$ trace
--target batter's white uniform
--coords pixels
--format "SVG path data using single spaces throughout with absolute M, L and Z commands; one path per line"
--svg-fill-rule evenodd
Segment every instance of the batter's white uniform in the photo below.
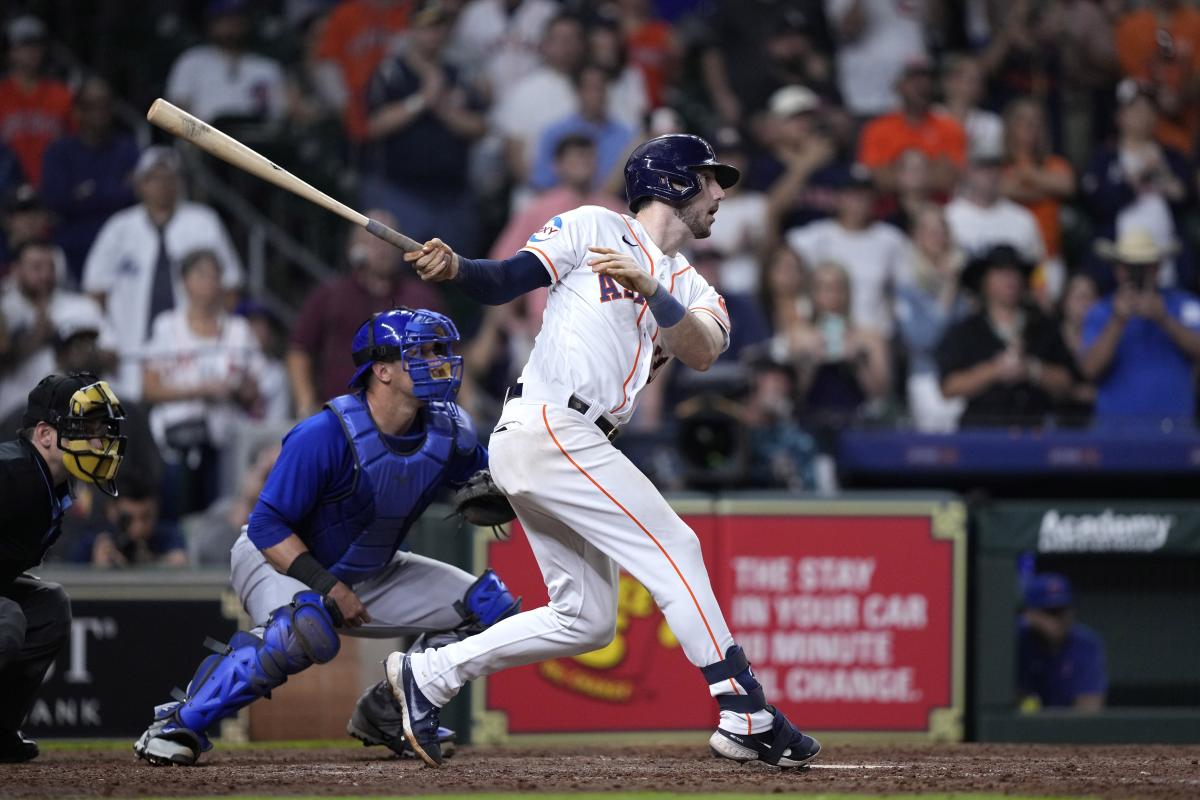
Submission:
M 655 319 L 639 296 L 591 270 L 588 246 L 601 246 L 632 254 L 689 312 L 712 316 L 728 336 L 730 321 L 721 296 L 680 255 L 665 256 L 636 219 L 596 206 L 583 206 L 553 219 L 532 235 L 523 249 L 537 256 L 553 280 L 541 330 L 521 377 L 522 397 L 508 402 L 489 442 L 491 475 L 514 507 L 545 578 L 550 605 L 504 619 L 476 636 L 410 657 L 413 673 L 421 692 L 433 703 L 443 707 L 469 679 L 554 657 L 568 657 L 603 647 L 613 639 L 617 618 L 618 564 L 649 589 L 690 661 L 699 667 L 720 662 L 734 641 L 712 590 L 697 537 L 664 500 L 655 487 L 607 438 L 593 421 L 602 416 L 617 424 L 628 421 L 641 391 L 670 355 Z M 742 734 L 770 729 L 770 712 L 742 715 L 724 712 L 721 725 Z M 730 679 L 710 687 L 712 694 L 743 691 Z M 573 394 L 589 406 L 587 414 L 566 407 Z

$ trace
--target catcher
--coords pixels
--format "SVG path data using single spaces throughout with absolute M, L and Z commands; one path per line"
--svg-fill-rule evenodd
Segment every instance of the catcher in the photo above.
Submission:
M 135 754 L 156 765 L 191 765 L 212 746 L 207 735 L 215 725 L 311 665 L 330 661 L 339 651 L 339 633 L 369 637 L 416 636 L 415 650 L 465 638 L 518 611 L 520 603 L 491 569 L 478 578 L 449 565 L 399 549 L 409 528 L 444 486 L 463 489 L 455 504 L 469 521 L 491 526 L 513 519 L 513 513 L 487 478 L 487 456 L 468 417 L 454 402 L 462 374 L 462 357 L 452 353 L 459 334 L 450 319 L 432 311 L 401 308 L 377 314 L 358 329 L 352 347 L 356 371 L 349 385 L 355 392 L 330 400 L 322 411 L 295 426 L 283 440 L 282 451 L 231 554 L 231 583 L 256 628 L 235 634 L 227 645 L 207 642 L 214 651 L 200 665 L 185 692 L 175 691 L 174 701 L 156 707 L 153 722 L 134 745 Z M 348 733 L 368 745 L 384 745 L 403 756 L 405 749 L 401 713 L 384 681 L 363 693 L 347 726 Z M 438 738 L 449 741 L 454 733 L 442 728 Z

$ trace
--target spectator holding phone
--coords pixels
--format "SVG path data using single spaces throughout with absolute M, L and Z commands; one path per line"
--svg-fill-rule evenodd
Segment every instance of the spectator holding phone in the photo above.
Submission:
M 106 514 L 107 525 L 79 542 L 70 557 L 71 561 L 87 563 L 100 568 L 123 568 L 133 566 L 158 566 L 181 567 L 188 564 L 185 541 L 177 527 L 160 519 L 160 503 L 154 485 L 136 473 L 123 474 L 118 484 L 118 497 L 107 505 Z
M 804 401 L 804 416 L 819 427 L 828 424 L 835 426 L 869 410 L 887 395 L 891 378 L 885 338 L 873 328 L 860 325 L 852 314 L 853 302 L 850 272 L 838 262 L 826 261 L 817 264 L 812 271 L 811 322 L 801 323 L 791 334 L 791 349 L 799 368 L 800 388 Z
M 1082 372 L 1097 385 L 1095 417 L 1098 421 L 1139 418 L 1191 418 L 1196 408 L 1194 372 L 1200 360 L 1200 298 L 1183 290 L 1159 287 L 1159 272 L 1170 251 L 1159 246 L 1148 231 L 1136 228 L 1124 232 L 1115 242 L 1101 241 L 1096 248 L 1101 256 L 1113 262 L 1117 285 L 1115 293 L 1093 305 L 1084 322 Z
M 1069 395 L 1073 384 L 1070 355 L 1062 341 L 1057 325 L 1028 301 L 1028 278 L 1034 266 L 1011 245 L 997 245 L 968 263 L 959 280 L 978 299 L 979 310 L 947 328 L 936 351 L 941 393 L 946 398 L 964 398 L 967 404 L 959 423 L 963 428 L 1038 424 L 1054 410 L 1055 402 Z

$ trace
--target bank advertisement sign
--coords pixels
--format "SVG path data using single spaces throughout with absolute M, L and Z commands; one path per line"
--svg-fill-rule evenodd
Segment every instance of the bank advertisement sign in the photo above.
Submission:
M 48 673 L 21 730 L 32 737 L 136 737 L 153 718 L 155 705 L 169 701 L 172 686 L 184 687 L 201 661 L 211 652 L 202 647 L 206 635 L 226 642 L 236 628 L 234 622 L 224 616 L 220 600 L 72 600 L 73 619 L 69 639 Z

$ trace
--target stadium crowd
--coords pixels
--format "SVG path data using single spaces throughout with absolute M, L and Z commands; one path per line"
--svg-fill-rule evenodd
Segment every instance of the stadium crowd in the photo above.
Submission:
M 734 323 L 729 350 L 708 374 L 674 369 L 655 382 L 622 442 L 665 489 L 701 485 L 827 489 L 836 433 L 850 425 L 906 426 L 935 433 L 977 426 L 1192 425 L 1200 344 L 1196 151 L 1200 124 L 1200 10 L 1187 0 L 294 0 L 154 3 L 131 16 L 122 4 L 17 0 L 4 24 L 5 77 L 0 82 L 0 417 L 12 432 L 28 391 L 47 372 L 91 369 L 108 377 L 127 410 L 132 464 L 117 502 L 78 501 L 60 557 L 100 565 L 221 563 L 270 467 L 280 433 L 346 387 L 352 332 L 370 314 L 399 304 L 450 311 L 465 334 L 466 378 L 460 400 L 486 432 L 539 329 L 545 291 L 487 310 L 414 278 L 391 247 L 355 228 L 321 253 L 340 273 L 295 302 L 290 326 L 248 284 L 235 212 L 195 192 L 189 163 L 170 141 L 116 121 L 161 95 L 217 126 L 250 131 L 315 166 L 328 190 L 419 240 L 438 235 L 464 254 L 506 258 L 554 214 L 586 202 L 624 211 L 622 170 L 628 151 L 649 136 L 686 130 L 704 135 L 744 176 L 722 204 L 712 235 L 689 253 L 693 266 L 722 292 Z

